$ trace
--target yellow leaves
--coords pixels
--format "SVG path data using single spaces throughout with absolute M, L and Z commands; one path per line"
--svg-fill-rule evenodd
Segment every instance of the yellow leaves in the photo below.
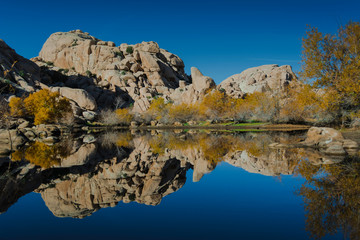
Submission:
M 148 114 L 154 119 L 159 120 L 163 117 L 168 114 L 168 110 L 170 106 L 170 104 L 169 103 L 165 103 L 165 101 L 163 98 L 159 97 L 159 98 L 152 100 L 151 104 L 148 110 L 147 109 L 147 114 Z
M 46 169 L 51 167 L 60 165 L 61 159 L 68 155 L 64 152 L 64 148 L 62 146 L 58 145 L 49 146 L 41 142 L 34 142 L 28 148 L 24 149 L 18 150 L 12 153 L 11 156 L 12 161 L 20 161 L 24 159 L 29 162 L 42 168 Z
M 303 40 L 302 70 L 300 74 L 304 80 L 310 80 L 315 87 L 320 87 L 326 92 L 331 91 L 331 95 L 335 95 L 333 98 L 329 97 L 327 98 L 333 102 L 327 104 L 332 111 L 345 109 L 346 110 L 357 108 L 360 106 L 360 44 L 360 22 L 350 22 L 346 25 L 339 28 L 338 33 L 333 35 L 329 34 L 322 35 L 316 28 L 312 28 L 307 31 L 306 36 Z
M 340 227 L 347 231 L 347 235 L 352 239 L 358 239 L 360 235 L 358 229 L 360 222 L 358 215 L 360 208 L 359 196 L 360 194 L 360 165 L 358 156 L 348 156 L 343 162 L 336 164 L 313 165 L 309 162 L 305 160 L 300 161 L 298 167 L 298 171 L 306 180 L 299 191 L 299 195 L 303 196 L 306 213 L 306 220 L 307 228 L 315 238 L 320 238 L 327 234 L 335 233 Z
M 229 110 L 232 104 L 231 98 L 228 96 L 223 92 L 216 90 L 214 90 L 206 95 L 200 104 L 199 108 L 200 114 L 201 114 L 208 117 L 219 118 L 223 117 Z
M 282 109 L 280 115 L 285 118 L 289 120 L 297 122 L 306 120 L 308 118 L 314 118 L 316 113 L 317 115 L 320 111 L 325 110 L 325 106 L 322 98 L 320 93 L 316 93 L 310 85 L 305 84 L 297 88 L 289 90 L 289 96 Z
M 178 105 L 171 105 L 171 107 L 169 109 L 169 118 L 173 121 L 174 121 L 186 122 L 190 120 L 195 120 L 198 118 L 199 114 L 199 107 L 194 104 L 190 104 L 182 103 Z
M 18 97 L 12 97 L 10 100 L 9 104 L 10 110 L 10 114 L 13 116 L 17 117 L 21 117 L 25 116 L 26 110 L 24 104 L 23 99 L 22 99 Z
M 125 108 L 123 109 L 118 109 L 114 112 L 116 113 L 120 123 L 126 124 L 130 124 L 130 123 L 133 119 L 133 115 L 131 114 L 130 109 Z
M 130 132 L 125 132 L 127 133 L 118 134 L 116 144 L 119 147 L 123 147 L 127 148 L 131 146 L 132 145 L 133 137 Z
M 34 117 L 34 124 L 37 125 L 43 123 L 52 123 L 58 121 L 65 114 L 71 112 L 71 107 L 69 101 L 65 98 L 60 98 L 59 93 L 55 92 L 51 92 L 48 90 L 44 89 L 34 93 L 31 93 L 28 97 L 23 100 L 15 97 L 10 100 L 10 104 L 11 112 L 14 116 L 24 116 L 28 114 Z

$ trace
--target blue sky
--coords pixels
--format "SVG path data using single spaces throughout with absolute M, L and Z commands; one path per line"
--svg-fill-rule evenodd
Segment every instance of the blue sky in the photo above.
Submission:
M 0 21 L 1 25 L 0 38 L 4 40 L 20 54 L 28 58 L 37 56 L 43 44 L 51 33 L 61 31 L 69 31 L 75 29 L 81 29 L 102 40 L 113 41 L 118 45 L 125 43 L 133 44 L 144 41 L 155 41 L 159 43 L 160 47 L 178 55 L 184 60 L 186 67 L 186 72 L 190 74 L 190 66 L 197 66 L 204 74 L 213 77 L 218 84 L 232 74 L 239 73 L 247 68 L 267 64 L 292 65 L 295 71 L 300 70 L 301 48 L 301 39 L 304 35 L 308 24 L 317 27 L 323 32 L 334 33 L 341 24 L 346 24 L 349 20 L 360 21 L 360 0 L 348 0 L 336 1 L 332 0 L 276 1 L 240 1 L 228 0 L 216 1 L 210 0 L 154 1 L 98 1 L 41 1 L 37 0 L 27 1 L 14 1 L 2 1 L 1 8 Z

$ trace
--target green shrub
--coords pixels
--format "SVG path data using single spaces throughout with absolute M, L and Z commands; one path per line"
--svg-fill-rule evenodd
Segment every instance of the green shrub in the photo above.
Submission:
M 114 55 L 115 53 L 115 57 L 125 58 L 124 57 L 124 56 L 122 52 L 115 52 Z
M 19 74 L 23 79 L 25 76 L 25 72 L 22 70 L 21 71 L 20 69 Z
M 128 46 L 126 50 L 127 53 L 132 54 L 133 52 L 133 47 L 132 46 Z

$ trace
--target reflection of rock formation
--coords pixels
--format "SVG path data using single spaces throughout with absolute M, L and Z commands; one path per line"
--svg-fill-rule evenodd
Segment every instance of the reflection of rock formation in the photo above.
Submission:
M 300 158 L 306 155 L 306 151 L 288 148 L 272 149 L 268 148 L 269 143 L 278 141 L 283 142 L 293 140 L 292 137 L 276 134 L 254 133 L 247 133 L 235 135 L 225 134 L 187 134 L 181 133 L 180 135 L 162 134 L 160 138 L 156 136 L 135 136 L 114 140 L 119 145 L 109 145 L 103 146 L 97 143 L 80 144 L 80 141 L 74 142 L 69 156 L 62 158 L 60 164 L 48 169 L 42 169 L 29 163 L 18 162 L 10 164 L 10 171 L 7 171 L 4 162 L 0 170 L 3 175 L 0 179 L 0 211 L 4 211 L 20 197 L 32 191 L 40 192 L 46 204 L 55 216 L 81 218 L 90 215 L 101 208 L 114 206 L 121 201 L 127 203 L 133 201 L 143 204 L 156 205 L 160 203 L 162 198 L 180 189 L 185 183 L 187 170 L 193 169 L 193 181 L 199 181 L 203 175 L 214 170 L 218 162 L 224 161 L 236 167 L 240 167 L 249 172 L 270 176 L 286 175 L 293 174 Z M 150 140 L 154 138 L 158 141 L 156 146 Z M 8 176 L 3 174 L 9 172 Z
M 9 165 L 9 162 L 3 161 L 5 162 L 0 163 L 0 213 L 3 213 L 21 197 L 31 192 L 38 187 L 41 183 L 41 177 L 39 169 L 34 166 L 30 164 L 17 163 Z
M 242 168 L 248 172 L 252 173 L 256 173 L 268 176 L 289 175 L 293 174 L 295 168 L 297 164 L 298 160 L 295 154 L 287 149 L 282 149 L 280 150 L 276 150 L 270 151 L 266 154 L 256 157 L 250 154 L 246 151 L 236 151 L 227 157 L 225 161 L 233 166 Z

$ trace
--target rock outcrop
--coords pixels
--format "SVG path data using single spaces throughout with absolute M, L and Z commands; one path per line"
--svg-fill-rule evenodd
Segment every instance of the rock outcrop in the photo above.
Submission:
M 181 83 L 185 84 L 189 84 L 190 80 L 184 71 L 184 63 L 179 57 L 163 49 L 159 48 L 158 44 L 154 42 L 144 42 L 134 45 L 122 44 L 116 47 L 115 43 L 102 41 L 79 30 L 74 31 L 53 33 L 45 43 L 38 57 L 33 59 L 39 66 L 46 66 L 54 70 L 65 72 L 68 78 L 63 84 L 63 87 L 69 87 L 82 89 L 86 91 L 96 100 L 97 104 L 100 108 L 107 108 L 112 106 L 116 98 L 118 98 L 117 102 L 124 106 L 134 102 L 134 110 L 139 112 L 144 111 L 148 108 L 153 97 L 161 95 L 168 98 L 175 88 L 178 88 Z M 105 100 L 104 91 L 106 91 L 106 95 L 113 95 L 112 100 Z M 83 76 L 80 82 L 78 74 Z M 110 104 L 104 107 L 104 103 Z
M 86 111 L 97 111 L 102 109 L 124 107 L 133 105 L 133 112 L 145 112 L 149 107 L 153 98 L 161 97 L 176 104 L 183 103 L 194 103 L 202 100 L 205 95 L 217 87 L 213 79 L 204 75 L 195 67 L 191 67 L 191 77 L 185 73 L 183 61 L 177 56 L 161 48 L 154 42 L 144 42 L 131 45 L 124 43 L 118 46 L 114 42 L 101 40 L 79 30 L 67 32 L 58 32 L 51 35 L 44 44 L 38 57 L 31 59 L 33 62 L 21 57 L 1 40 L 0 45 L 0 70 L 4 71 L 11 69 L 12 63 L 17 62 L 7 78 L 21 90 L 31 92 L 44 88 L 51 89 L 70 99 L 76 116 L 82 117 Z M 260 67 L 250 68 L 239 74 L 234 75 L 223 81 L 217 88 L 223 90 L 232 97 L 241 98 L 247 93 L 270 91 L 280 92 L 297 79 L 290 66 L 265 65 Z
M 278 92 L 284 91 L 287 86 L 291 85 L 296 77 L 289 65 L 280 66 L 276 65 L 265 65 L 257 67 L 250 68 L 238 74 L 233 75 L 226 79 L 218 85 L 218 89 L 223 89 L 229 95 L 236 98 L 241 98 L 247 93 L 262 92 L 271 91 Z
M 307 137 L 304 142 L 300 143 L 306 146 L 318 148 L 323 152 L 330 155 L 344 155 L 347 153 L 355 151 L 359 149 L 358 143 L 349 139 L 345 139 L 341 133 L 341 132 L 332 128 L 322 127 L 313 127 L 308 130 Z
M 10 84 L 14 87 L 20 90 L 28 92 L 34 91 L 34 87 L 36 83 L 40 81 L 40 68 L 36 64 L 29 60 L 23 57 L 16 53 L 14 49 L 10 48 L 4 41 L 0 39 L 0 84 Z M 9 71 L 7 74 L 6 79 L 4 79 L 5 71 Z M 10 82 L 5 83 L 6 80 Z
M 185 85 L 185 83 L 180 83 L 180 86 L 171 93 L 169 97 L 175 104 L 184 103 L 190 104 L 198 102 L 202 100 L 209 90 L 214 89 L 215 89 L 216 85 L 213 79 L 207 76 L 204 76 L 197 68 L 193 67 L 192 66 L 191 71 L 192 84 L 189 85 Z

